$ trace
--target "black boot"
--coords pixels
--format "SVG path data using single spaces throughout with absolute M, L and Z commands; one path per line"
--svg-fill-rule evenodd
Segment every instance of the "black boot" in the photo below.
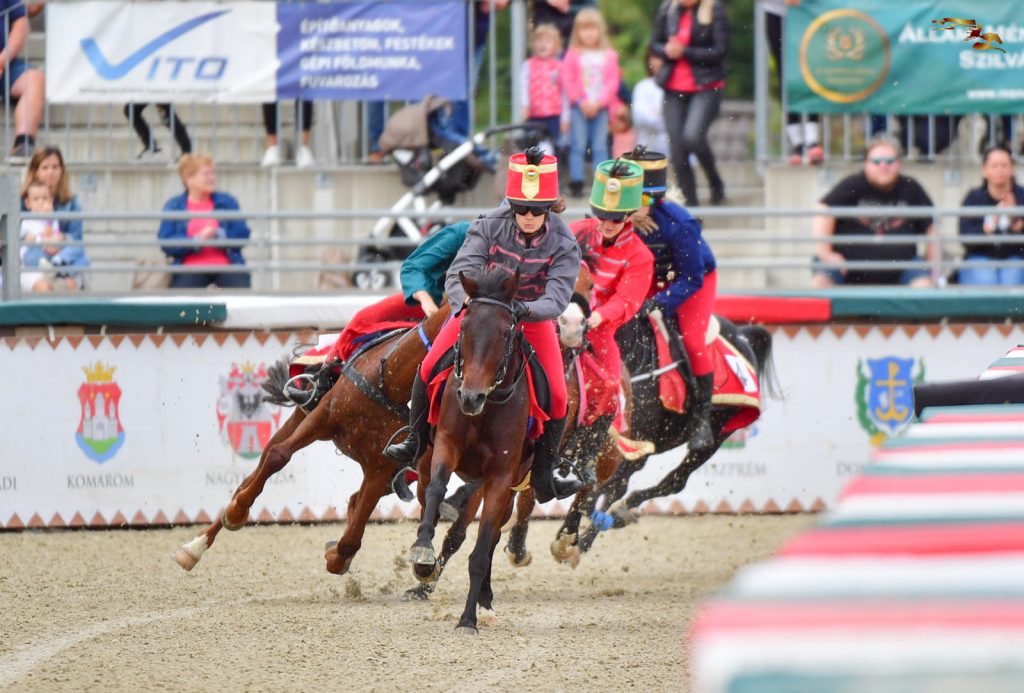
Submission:
M 550 420 L 545 424 L 543 433 L 535 443 L 531 477 L 531 485 L 537 502 L 544 503 L 556 498 L 563 499 L 575 494 L 582 488 L 583 484 L 579 480 L 557 479 L 553 477 L 553 468 L 564 463 L 559 454 L 559 449 L 566 424 L 566 417 Z
M 711 401 L 713 389 L 713 373 L 695 377 L 693 399 L 693 413 L 694 421 L 688 444 L 690 450 L 704 450 L 712 445 L 714 438 L 710 422 L 710 416 L 712 405 Z
M 384 454 L 404 466 L 402 468 L 413 466 L 425 449 L 429 433 L 428 411 L 429 405 L 426 390 L 426 386 L 422 379 L 417 375 L 414 379 L 412 387 L 408 435 L 404 441 L 396 444 L 392 443 L 385 448 Z

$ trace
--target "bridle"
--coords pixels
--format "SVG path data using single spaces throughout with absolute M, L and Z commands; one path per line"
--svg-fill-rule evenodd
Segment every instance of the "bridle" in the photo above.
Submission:
M 512 355 L 519 337 L 519 332 L 516 328 L 519 322 L 515 310 L 511 304 L 495 299 L 487 297 L 472 298 L 466 305 L 466 309 L 471 303 L 480 303 L 498 306 L 507 310 L 512 318 L 512 324 L 509 330 L 501 363 L 496 371 L 493 382 L 487 390 L 485 394 L 490 398 L 491 393 L 505 380 Z M 462 343 L 465 323 L 460 325 L 460 333 L 454 347 L 454 374 L 457 380 L 461 382 L 463 378 L 463 368 Z M 508 389 L 508 393 L 502 392 L 503 398 L 500 402 L 491 399 L 497 403 L 502 403 L 508 399 L 514 391 L 517 384 L 525 372 L 526 360 L 522 359 L 518 373 Z

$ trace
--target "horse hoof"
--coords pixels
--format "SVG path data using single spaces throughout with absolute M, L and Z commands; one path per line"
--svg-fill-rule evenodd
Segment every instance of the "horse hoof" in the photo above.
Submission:
M 433 567 L 436 562 L 435 554 L 432 546 L 414 546 L 410 549 L 409 561 L 418 566 L 429 566 Z
M 559 534 L 550 546 L 550 550 L 553 557 L 559 562 L 564 562 L 569 555 L 570 550 L 574 547 L 576 540 L 576 534 Z
M 248 515 L 246 515 L 241 522 L 235 523 L 230 522 L 228 518 L 228 513 L 226 510 L 222 516 L 222 524 L 223 528 L 232 531 L 236 531 L 242 528 L 248 520 Z
M 344 559 L 334 550 L 332 545 L 332 550 L 325 552 L 326 569 L 329 573 L 337 575 L 343 575 L 347 573 L 350 567 L 351 561 L 351 557 Z
M 459 516 L 459 510 L 454 506 L 446 501 L 443 501 L 439 507 L 439 513 L 440 517 L 450 522 L 455 522 Z
M 626 506 L 625 500 L 620 500 L 612 504 L 609 508 L 608 512 L 616 521 L 615 525 L 618 529 L 619 523 L 624 526 L 636 523 L 640 517 L 635 512 Z
M 522 568 L 529 566 L 532 562 L 532 553 L 526 550 L 521 557 L 507 547 L 503 550 L 506 554 L 510 563 L 513 567 Z
M 328 551 L 333 548 L 336 548 L 338 543 L 336 540 L 330 540 L 325 543 L 324 548 L 325 552 Z
M 464 625 L 460 625 L 455 628 L 456 635 L 469 636 L 475 636 L 479 635 L 478 629 L 474 626 Z
M 421 583 L 428 584 L 435 583 L 441 571 L 438 565 L 435 563 L 426 565 L 414 564 L 413 567 L 414 577 Z
M 403 593 L 401 601 L 405 602 L 418 601 L 429 601 L 429 595 L 431 591 L 426 583 L 424 583 Z
M 207 540 L 205 535 L 199 535 L 180 547 L 176 552 L 174 556 L 175 561 L 186 571 L 191 571 L 199 561 L 202 555 L 208 547 Z
M 578 547 L 573 546 L 567 552 L 566 558 L 562 562 L 574 569 L 576 569 L 580 562 L 582 554 Z

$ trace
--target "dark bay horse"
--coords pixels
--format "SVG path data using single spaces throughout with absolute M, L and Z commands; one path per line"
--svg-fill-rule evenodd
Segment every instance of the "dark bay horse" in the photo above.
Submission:
M 579 558 L 571 554 L 589 550 L 601 529 L 590 520 L 600 498 L 604 499 L 603 506 L 614 520 L 613 527 L 621 527 L 636 520 L 632 511 L 646 501 L 674 494 L 683 490 L 690 475 L 714 454 L 728 436 L 721 429 L 735 413 L 734 407 L 716 405 L 713 410 L 711 424 L 715 434 L 713 444 L 704 450 L 688 450 L 679 465 L 654 486 L 626 494 L 630 477 L 644 466 L 649 454 L 634 460 L 624 460 L 610 479 L 584 498 L 580 510 L 584 516 L 578 537 L 567 537 L 576 546 L 568 551 L 574 566 Z M 663 408 L 659 395 L 657 378 L 651 376 L 657 367 L 654 343 L 649 323 L 639 316 L 622 327 L 616 335 L 626 368 L 632 373 L 632 388 L 634 400 L 632 431 L 635 438 L 653 442 L 656 454 L 674 449 L 686 443 L 692 431 L 691 403 L 692 387 L 687 387 L 687 398 L 682 414 Z M 763 327 L 756 325 L 738 327 L 729 320 L 718 317 L 722 336 L 740 352 L 755 369 L 761 386 L 762 397 L 780 398 L 780 392 L 771 355 L 771 334 Z M 676 343 L 674 353 L 676 358 L 684 358 Z
M 432 454 L 421 458 L 419 491 L 422 508 L 421 521 L 409 557 L 419 578 L 433 575 L 438 566 L 432 542 L 447 484 L 454 472 L 465 481 L 479 483 L 483 501 L 477 541 L 469 560 L 470 586 L 465 608 L 457 625 L 458 632 L 477 634 L 477 606 L 492 609 L 493 593 L 490 580 L 493 555 L 502 527 L 511 515 L 516 487 L 523 482 L 530 467 L 531 456 L 525 452 L 530 396 L 523 348 L 525 344 L 512 301 L 518 287 L 519 273 L 510 276 L 501 269 L 491 269 L 476 278 L 461 272 L 459 277 L 469 299 L 463 313 L 453 372 L 449 376 L 441 400 Z
M 222 515 L 200 534 L 178 549 L 174 559 L 185 569 L 191 570 L 211 545 L 222 528 L 239 529 L 246 523 L 249 512 L 270 477 L 285 467 L 295 453 L 316 441 L 332 441 L 341 452 L 356 461 L 363 470 L 361 488 L 348 499 L 346 530 L 335 546 L 328 548 L 325 554 L 327 571 L 344 575 L 360 547 L 366 523 L 380 499 L 391 492 L 390 481 L 395 471 L 395 463 L 382 455 L 382 450 L 394 433 L 408 422 L 405 407 L 416 371 L 427 351 L 424 339 L 433 341 L 450 313 L 446 303 L 439 311 L 421 324 L 422 330 L 414 329 L 370 348 L 352 358 L 335 384 L 309 414 L 298 408 L 269 441 L 255 470 L 242 481 Z M 270 386 L 280 394 L 288 375 L 286 362 Z

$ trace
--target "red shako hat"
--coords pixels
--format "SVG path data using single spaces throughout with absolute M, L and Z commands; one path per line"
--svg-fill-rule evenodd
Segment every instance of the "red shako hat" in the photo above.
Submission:
M 559 194 L 558 165 L 557 158 L 536 147 L 532 147 L 524 152 L 510 156 L 505 194 L 509 201 L 517 204 L 538 207 L 548 207 L 558 200 Z

